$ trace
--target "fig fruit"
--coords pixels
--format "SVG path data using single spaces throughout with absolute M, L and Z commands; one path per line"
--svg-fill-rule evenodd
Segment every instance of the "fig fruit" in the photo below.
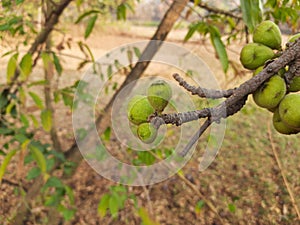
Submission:
M 241 51 L 240 56 L 240 60 L 243 66 L 248 69 L 253 70 L 257 69 L 258 67 L 263 66 L 268 59 L 272 59 L 275 55 L 272 49 L 266 46 L 259 44 L 255 43 L 252 43 L 245 45 Z
M 299 33 L 297 34 L 296 34 L 290 37 L 288 41 L 288 42 L 292 43 L 292 42 L 296 41 L 296 39 L 300 38 L 300 33 Z
M 281 45 L 282 39 L 281 32 L 278 26 L 273 22 L 269 20 L 267 20 L 262 22 L 258 25 L 256 27 L 253 34 L 253 42 L 262 44 L 271 48 L 272 49 L 276 49 L 280 50 L 281 49 Z
M 280 76 L 276 75 L 272 77 L 267 81 L 265 82 L 253 93 L 253 98 L 256 104 L 261 107 L 270 109 L 274 108 L 278 105 L 285 95 L 286 93 L 286 86 L 285 82 Z
M 136 125 L 147 122 L 148 121 L 148 117 L 155 112 L 154 108 L 151 105 L 148 100 L 146 96 L 138 95 L 136 96 L 135 96 L 129 101 L 127 109 L 127 113 L 129 121 Z
M 277 131 L 282 134 L 295 134 L 300 132 L 295 129 L 285 124 L 282 120 L 280 116 L 278 108 L 277 108 L 274 113 L 273 116 L 273 125 L 276 131 Z
M 285 124 L 296 129 L 300 129 L 300 94 L 295 93 L 291 93 L 287 95 L 286 95 L 279 105 L 279 111 L 280 117 Z
M 290 85 L 288 89 L 289 92 L 296 92 L 300 91 L 300 78 L 299 76 L 295 76 L 291 81 Z
M 153 142 L 157 136 L 157 129 L 150 123 L 143 123 L 138 126 L 137 131 L 138 136 L 141 141 L 148 144 Z
M 162 112 L 167 105 L 169 101 L 172 96 L 172 90 L 169 84 L 163 80 L 159 80 L 154 82 L 149 86 L 147 94 L 148 99 L 153 108 L 158 112 Z

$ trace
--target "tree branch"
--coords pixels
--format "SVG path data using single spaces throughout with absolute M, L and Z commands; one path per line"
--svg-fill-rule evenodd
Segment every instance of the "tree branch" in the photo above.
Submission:
M 208 89 L 201 87 L 197 87 L 190 85 L 178 74 L 174 74 L 173 76 L 175 80 L 179 83 L 179 85 L 186 89 L 187 91 L 191 92 L 192 95 L 197 95 L 202 98 L 207 98 L 216 99 L 225 97 L 226 98 L 230 97 L 233 93 L 234 93 L 235 89 L 221 90 L 216 90 Z
M 199 6 L 201 8 L 202 8 L 208 11 L 216 14 L 220 14 L 223 15 L 237 19 L 241 19 L 243 18 L 239 15 L 233 14 L 232 12 L 216 8 L 214 8 L 205 3 L 201 1 L 196 5 Z M 194 0 L 191 0 L 189 1 L 194 3 Z

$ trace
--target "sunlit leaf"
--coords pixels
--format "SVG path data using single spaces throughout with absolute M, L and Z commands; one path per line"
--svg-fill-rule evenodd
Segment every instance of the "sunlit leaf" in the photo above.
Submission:
M 101 199 L 98 205 L 98 213 L 101 218 L 103 218 L 106 214 L 107 209 L 109 206 L 110 195 L 108 194 L 104 194 Z
M 63 70 L 59 59 L 55 53 L 53 53 L 53 62 L 56 70 L 59 76 L 60 75 L 62 74 L 62 70 Z
M 45 173 L 47 168 L 46 161 L 45 157 L 41 151 L 38 147 L 32 144 L 30 144 L 29 147 L 30 150 L 33 156 L 33 157 L 37 163 L 42 172 Z
M 51 130 L 52 124 L 52 112 L 50 110 L 46 109 L 42 111 L 41 114 L 41 122 L 43 127 L 45 131 L 49 132 Z
M 29 92 L 29 94 L 37 106 L 41 109 L 45 108 L 44 107 L 43 101 L 42 100 L 37 94 L 33 92 Z
M 260 0 L 242 0 L 240 1 L 241 5 L 242 15 L 244 23 L 246 24 L 251 34 L 253 32 L 255 27 L 262 21 L 262 12 L 260 6 Z
M 7 66 L 7 83 L 10 84 L 12 80 L 13 76 L 14 77 L 17 66 L 18 53 L 14 54 L 9 60 Z
M 85 39 L 88 38 L 92 31 L 94 27 L 96 21 L 98 17 L 98 15 L 95 15 L 91 17 L 88 21 L 88 22 L 85 32 L 84 37 Z
M 14 155 L 16 154 L 17 150 L 17 149 L 10 151 L 5 157 L 1 164 L 0 171 L 0 184 L 1 182 L 3 177 L 6 170 L 7 166 Z
M 31 72 L 32 70 L 32 55 L 29 53 L 28 53 L 24 55 L 21 60 L 20 65 L 20 76 L 22 80 L 26 80 Z

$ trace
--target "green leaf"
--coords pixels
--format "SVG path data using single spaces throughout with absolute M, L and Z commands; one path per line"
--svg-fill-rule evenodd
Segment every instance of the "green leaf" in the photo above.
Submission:
M 84 37 L 85 39 L 88 38 L 92 31 L 94 27 L 96 21 L 98 17 L 98 15 L 93 15 L 95 16 L 92 16 L 89 20 L 86 28 Z
M 69 199 L 71 204 L 73 205 L 75 200 L 74 195 L 72 188 L 68 187 L 70 186 L 65 185 L 65 187 L 66 193 Z
M 62 99 L 63 97 L 63 101 L 65 105 L 65 106 L 69 106 L 72 107 L 73 103 L 74 96 L 71 94 L 67 92 L 62 91 L 61 93 Z
M 133 49 L 135 54 L 137 58 L 140 58 L 141 57 L 141 53 L 139 48 L 135 47 Z
M 29 115 L 32 121 L 35 128 L 38 128 L 39 126 L 39 124 L 35 116 L 33 115 Z
M 85 11 L 82 15 L 81 14 L 75 22 L 75 24 L 77 24 L 83 19 L 88 16 L 92 14 L 97 14 L 101 12 L 98 10 L 91 10 L 86 12 Z
M 112 69 L 112 65 L 109 65 L 107 69 L 107 76 L 110 80 L 112 78 L 113 70 Z
M 214 47 L 221 62 L 223 70 L 226 73 L 228 69 L 229 62 L 227 52 L 225 46 L 220 37 L 219 31 L 212 28 L 211 30 L 210 28 L 211 41 Z
M 44 189 L 50 187 L 61 188 L 65 188 L 65 186 L 59 178 L 53 176 L 49 178 L 45 184 L 43 188 Z
M 36 146 L 32 144 L 30 144 L 29 147 L 30 150 L 33 156 L 33 157 L 37 163 L 42 172 L 45 173 L 47 168 L 46 161 L 46 160 L 41 150 Z
M 67 209 L 67 208 L 61 212 L 63 216 L 65 221 L 67 221 L 71 220 L 74 216 L 76 212 L 76 210 L 74 209 Z
M 37 177 L 41 174 L 41 172 L 40 168 L 36 167 L 32 168 L 27 174 L 26 178 L 27 180 L 31 180 Z
M 110 195 L 108 194 L 104 194 L 101 199 L 98 205 L 98 213 L 101 218 L 102 218 L 106 215 L 106 211 L 109 206 Z
M 207 33 L 207 24 L 203 22 L 198 22 L 196 23 L 192 23 L 189 27 L 188 33 L 186 35 L 184 39 L 185 42 L 189 40 L 195 33 L 196 31 L 200 33 L 205 34 Z
M 116 218 L 118 214 L 119 208 L 119 199 L 114 195 L 112 195 L 109 199 L 109 209 L 111 214 L 113 218 Z
M 29 92 L 29 94 L 37 106 L 41 109 L 45 108 L 44 107 L 42 99 L 35 93 L 33 92 Z
M 0 134 L 3 135 L 9 135 L 14 133 L 14 130 L 10 129 L 11 128 L 0 127 Z
M 42 111 L 41 114 L 41 122 L 43 127 L 45 131 L 49 132 L 51 130 L 52 124 L 52 112 L 50 110 L 46 109 Z
M 62 73 L 62 69 L 63 71 L 61 64 L 60 65 L 60 60 L 59 59 L 55 53 L 53 53 L 53 62 L 56 70 L 59 75 L 63 74 Z
M 228 208 L 230 212 L 235 213 L 236 209 L 236 207 L 233 203 L 229 203 L 231 204 L 228 204 Z
M 203 200 L 199 200 L 201 201 L 198 201 L 195 207 L 196 214 L 197 212 L 198 214 L 205 205 L 205 202 Z
M 102 138 L 103 136 L 104 141 L 109 141 L 110 140 L 111 132 L 111 128 L 109 127 L 108 126 L 104 132 Z
M 1 182 L 3 177 L 6 170 L 7 166 L 14 155 L 16 154 L 17 150 L 18 149 L 13 149 L 15 150 L 10 151 L 5 157 L 1 165 L 0 170 L 0 184 Z
M 20 76 L 23 81 L 27 79 L 32 70 L 32 55 L 29 53 L 28 53 L 24 55 L 21 60 L 20 65 Z
M 52 63 L 52 60 L 49 54 L 45 52 L 43 52 L 42 51 L 41 56 L 45 70 L 46 69 L 47 71 Z
M 7 66 L 7 83 L 10 84 L 12 80 L 12 79 L 14 76 L 17 66 L 17 61 L 19 53 L 17 53 L 13 55 L 9 60 Z
M 117 10 L 117 20 L 126 20 L 126 6 L 123 2 L 122 4 L 118 5 Z
M 140 209 L 139 207 L 138 214 L 140 217 L 143 223 L 143 225 L 158 225 L 158 223 L 152 220 L 149 215 L 147 211 L 148 210 L 145 210 L 142 206 Z
M 260 0 L 241 0 L 240 3 L 241 3 L 241 7 L 243 20 L 246 25 L 251 33 L 253 32 L 255 27 L 262 21 L 262 12 L 260 8 Z
M 20 117 L 20 119 L 24 126 L 27 127 L 29 126 L 29 121 L 25 115 L 23 114 L 21 114 Z

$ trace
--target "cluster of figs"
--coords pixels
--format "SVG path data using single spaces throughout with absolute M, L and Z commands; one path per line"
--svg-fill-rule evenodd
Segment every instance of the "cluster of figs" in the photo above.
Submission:
M 127 116 L 130 122 L 130 128 L 132 133 L 136 136 L 143 142 L 149 144 L 153 142 L 156 138 L 158 133 L 157 129 L 149 120 L 151 115 L 157 115 L 161 114 L 168 104 L 172 96 L 172 90 L 169 84 L 163 80 L 157 80 L 150 84 L 147 90 L 147 95 L 136 95 L 131 98 L 127 106 Z
M 253 101 L 260 107 L 268 109 L 269 111 L 273 113 L 273 126 L 279 133 L 288 135 L 291 134 L 296 134 L 300 132 L 300 76 L 295 76 L 290 82 L 286 82 L 285 74 L 288 69 L 288 67 L 281 69 L 277 74 L 273 76 L 261 85 L 253 94 Z M 253 35 L 253 43 L 246 44 L 242 49 L 240 55 L 240 60 L 243 66 L 248 69 L 253 71 L 253 77 L 263 70 L 266 61 L 274 59 L 278 56 L 276 51 L 281 50 L 282 38 L 280 29 L 274 22 L 267 20 L 259 24 L 255 29 Z M 300 37 L 300 33 L 293 36 L 287 41 L 291 43 Z

